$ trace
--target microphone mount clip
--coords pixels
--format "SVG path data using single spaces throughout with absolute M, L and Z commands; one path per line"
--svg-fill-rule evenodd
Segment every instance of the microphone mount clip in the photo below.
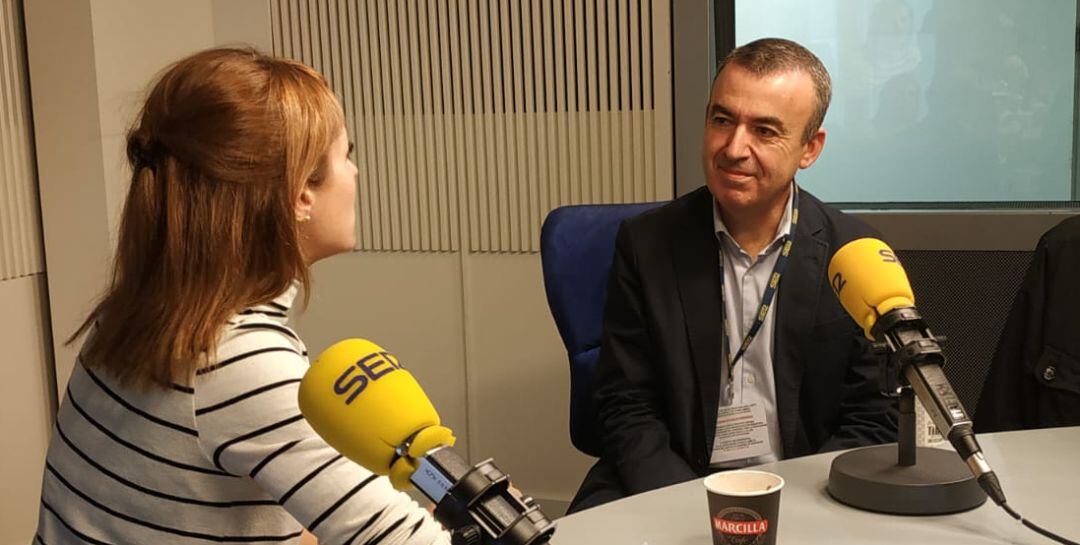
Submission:
M 532 497 L 522 496 L 510 489 L 510 480 L 489 458 L 472 466 L 450 448 L 440 447 L 428 452 L 420 461 L 420 467 L 410 480 L 436 504 L 434 516 L 451 531 L 453 545 L 541 545 L 548 543 L 555 530 L 555 524 L 548 519 Z
M 932 334 L 918 310 L 913 307 L 901 307 L 888 312 L 879 318 L 870 329 L 876 341 L 871 343 L 871 352 L 879 356 L 886 356 L 879 359 L 879 381 L 881 394 L 887 397 L 901 397 L 905 383 L 902 379 L 904 365 L 933 362 L 943 366 L 946 360 L 942 348 L 948 340 L 945 336 Z

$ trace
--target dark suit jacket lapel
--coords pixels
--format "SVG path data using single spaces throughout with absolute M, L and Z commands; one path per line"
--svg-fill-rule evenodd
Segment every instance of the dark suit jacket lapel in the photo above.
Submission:
M 791 257 L 781 279 L 777 299 L 776 331 L 774 335 L 774 373 L 780 429 L 785 453 L 792 453 L 798 439 L 799 421 L 799 393 L 805 367 L 799 348 L 805 343 L 812 334 L 817 307 L 829 249 L 823 233 L 824 219 L 821 211 L 813 201 L 801 192 L 799 216 Z
M 720 305 L 720 280 L 718 250 L 712 219 L 712 195 L 704 187 L 696 197 L 688 202 L 688 210 L 683 222 L 674 232 L 672 244 L 678 291 L 687 325 L 691 355 L 700 395 L 705 448 L 706 453 L 711 449 L 719 400 L 721 369 L 722 319 Z

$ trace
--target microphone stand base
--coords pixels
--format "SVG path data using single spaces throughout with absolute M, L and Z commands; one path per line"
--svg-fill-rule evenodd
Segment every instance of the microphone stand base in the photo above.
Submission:
M 897 463 L 898 453 L 896 443 L 856 449 L 837 456 L 831 466 L 827 490 L 832 497 L 840 502 L 859 509 L 884 513 L 910 515 L 940 515 L 970 510 L 983 504 L 987 498 L 969 469 L 955 452 L 936 448 L 918 447 L 915 465 L 902 466 Z

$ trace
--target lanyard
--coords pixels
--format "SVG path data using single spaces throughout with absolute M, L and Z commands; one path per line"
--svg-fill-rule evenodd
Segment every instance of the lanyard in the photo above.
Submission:
M 719 248 L 720 292 L 720 298 L 724 344 L 724 353 L 726 357 L 728 374 L 725 390 L 728 405 L 734 400 L 734 370 L 736 363 L 740 360 L 763 325 L 778 287 L 779 281 L 786 266 L 793 242 L 793 234 L 798 221 L 798 188 L 796 184 L 792 184 L 791 223 L 789 230 L 781 239 L 783 246 L 776 262 L 765 290 L 755 319 L 742 342 L 736 354 L 732 357 L 729 350 L 730 344 L 728 333 L 728 325 L 724 300 L 724 278 L 725 270 L 723 249 Z

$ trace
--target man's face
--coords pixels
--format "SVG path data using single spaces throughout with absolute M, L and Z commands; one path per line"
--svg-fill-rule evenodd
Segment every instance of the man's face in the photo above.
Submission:
M 788 184 L 798 169 L 809 167 L 819 156 L 825 141 L 825 132 L 821 128 L 807 143 L 802 140 L 816 102 L 812 78 L 803 72 L 789 71 L 759 77 L 734 63 L 727 65 L 714 81 L 707 110 L 703 147 L 703 163 L 707 186 L 724 211 L 767 211 L 786 202 Z

